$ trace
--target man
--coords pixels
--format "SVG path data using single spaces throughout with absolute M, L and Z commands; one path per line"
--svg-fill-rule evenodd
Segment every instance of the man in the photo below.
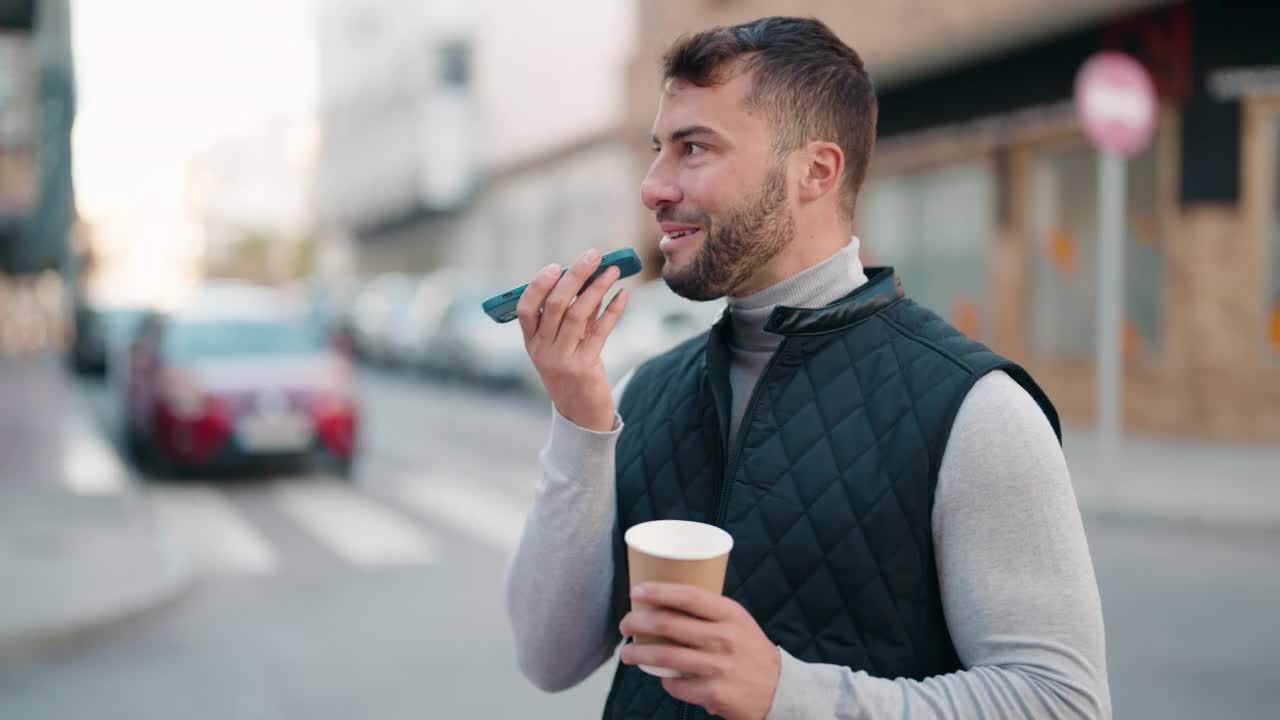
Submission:
M 814 19 L 771 18 L 684 38 L 664 56 L 665 80 L 653 134 L 655 156 L 640 192 L 662 227 L 663 277 L 672 289 L 693 301 L 728 296 L 730 308 L 711 331 L 647 363 L 610 393 L 599 351 L 626 306 L 625 291 L 598 311 L 617 274 L 611 270 L 573 299 L 600 259 L 592 250 L 564 275 L 553 265 L 534 278 L 518 309 L 526 346 L 555 405 L 551 437 L 541 456 L 544 475 L 508 577 L 508 605 L 522 670 L 538 687 L 552 692 L 576 685 L 609 659 L 624 636 L 657 635 L 672 643 L 623 646 L 605 718 L 1008 718 L 1095 718 L 1111 716 L 1101 612 L 1091 560 L 1062 452 L 1056 412 L 1028 374 L 905 298 L 891 269 L 861 267 L 852 230 L 857 194 L 872 154 L 877 106 L 872 84 L 857 54 Z M 629 587 L 620 533 L 640 522 L 664 517 L 718 523 L 735 537 L 723 597 L 676 584 Z M 682 678 L 658 679 L 636 668 L 640 664 L 676 669 Z M 627 612 L 635 599 L 660 610 Z

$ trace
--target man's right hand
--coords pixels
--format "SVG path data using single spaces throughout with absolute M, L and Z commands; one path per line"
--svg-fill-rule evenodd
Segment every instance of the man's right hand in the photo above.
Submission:
M 601 357 L 602 347 L 621 316 L 627 301 L 626 289 L 619 291 L 601 315 L 599 309 L 604 297 L 619 277 L 619 270 L 612 266 L 578 295 L 586 281 L 600 264 L 601 256 L 595 249 L 582 255 L 562 277 L 560 267 L 553 264 L 542 270 L 531 282 L 518 303 L 517 310 L 527 351 L 559 413 L 568 420 L 585 429 L 600 432 L 612 431 L 614 424 L 614 405 Z

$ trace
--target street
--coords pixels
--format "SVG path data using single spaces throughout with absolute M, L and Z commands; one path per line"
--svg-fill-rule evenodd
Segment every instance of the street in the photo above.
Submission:
M 550 412 L 543 402 L 368 370 L 361 377 L 364 453 L 352 483 L 319 475 L 147 481 L 144 494 L 156 517 L 196 562 L 199 580 L 191 590 L 163 610 L 21 663 L 0 666 L 0 717 L 13 720 L 48 718 L 206 719 L 227 718 L 579 718 L 599 714 L 613 673 L 609 663 L 579 688 L 557 695 L 545 695 L 524 681 L 516 666 L 503 600 L 504 567 L 538 476 L 537 453 L 545 438 Z M 1117 718 L 1261 718 L 1275 712 L 1267 693 L 1280 682 L 1280 636 L 1272 617 L 1280 604 L 1279 539 L 1268 534 L 1236 534 L 1114 521 L 1090 522 L 1089 538 L 1104 600 L 1113 702 Z M 79 385 L 97 429 L 109 436 L 115 403 L 102 383 Z

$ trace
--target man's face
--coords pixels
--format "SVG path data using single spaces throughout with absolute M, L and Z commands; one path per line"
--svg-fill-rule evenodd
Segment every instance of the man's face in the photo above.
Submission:
M 664 233 L 660 246 L 665 258 L 663 277 L 674 292 L 692 300 L 706 300 L 756 290 L 749 281 L 754 272 L 784 250 L 794 238 L 794 222 L 788 202 L 786 167 L 771 151 L 770 132 L 762 110 L 748 110 L 744 101 L 751 88 L 750 76 L 739 74 L 725 84 L 704 88 L 675 80 L 662 95 L 654 129 L 655 158 L 641 186 L 642 200 L 656 215 Z

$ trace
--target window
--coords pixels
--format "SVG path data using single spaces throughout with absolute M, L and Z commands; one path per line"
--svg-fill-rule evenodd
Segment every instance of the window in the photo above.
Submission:
M 327 346 L 325 335 L 314 325 L 300 321 L 287 322 L 271 321 L 210 321 L 206 322 L 174 323 L 164 338 L 165 352 L 171 359 L 186 360 L 229 356 L 313 354 L 323 352 Z
M 860 202 L 860 232 L 866 265 L 893 265 L 909 297 L 942 316 L 970 337 L 983 337 L 988 309 L 986 250 L 994 228 L 994 178 L 989 162 L 974 161 L 938 169 L 876 180 Z
M 453 88 L 466 88 L 470 83 L 470 47 L 468 43 L 459 40 L 448 42 L 441 46 L 439 58 L 439 80 L 443 86 Z
M 1037 353 L 1084 360 L 1092 359 L 1096 344 L 1098 220 L 1097 194 L 1098 154 L 1090 145 L 1081 142 L 1043 152 L 1035 159 L 1030 197 L 1033 247 L 1031 254 L 1031 342 Z M 1141 360 L 1158 353 L 1162 342 L 1164 253 L 1157 163 L 1156 141 L 1140 156 L 1128 161 L 1126 181 L 1126 229 L 1124 257 L 1125 302 L 1122 345 L 1125 358 Z

